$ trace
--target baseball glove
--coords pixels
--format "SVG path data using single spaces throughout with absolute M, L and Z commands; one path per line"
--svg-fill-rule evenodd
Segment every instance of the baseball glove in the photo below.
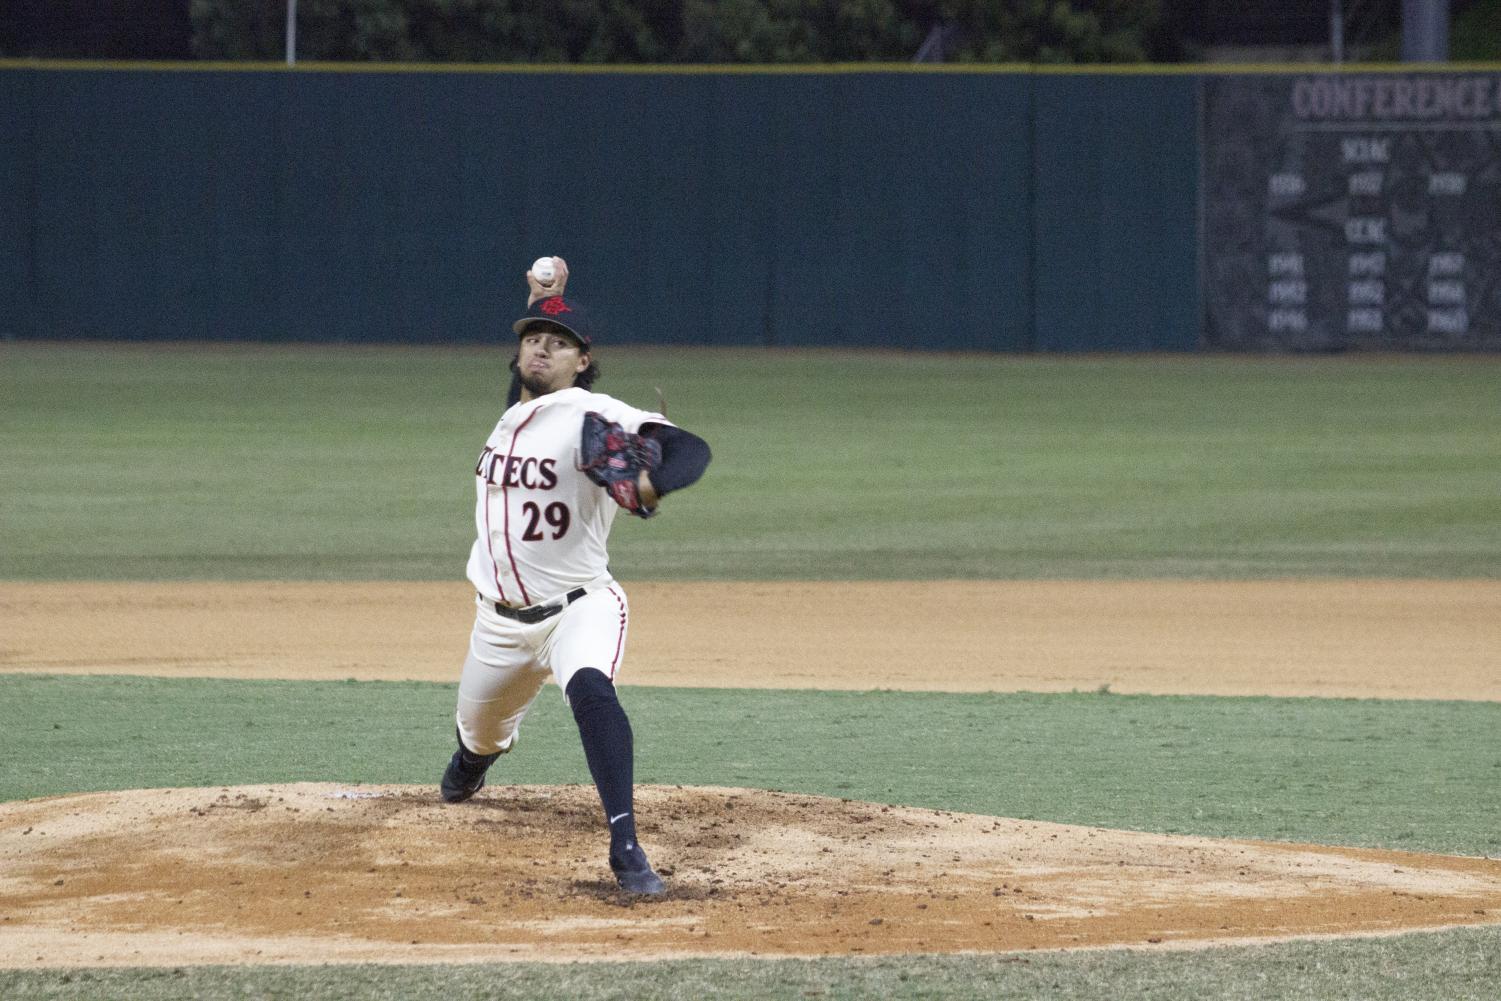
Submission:
M 642 471 L 655 469 L 661 460 L 661 444 L 654 439 L 625 431 L 621 425 L 593 411 L 586 413 L 583 422 L 578 467 L 593 482 L 605 488 L 615 502 L 631 513 L 644 518 L 655 514 L 655 508 L 646 508 L 639 498 L 638 479 Z

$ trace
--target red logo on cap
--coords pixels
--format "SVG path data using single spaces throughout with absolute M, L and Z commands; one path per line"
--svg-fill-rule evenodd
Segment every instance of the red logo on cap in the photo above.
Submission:
M 562 313 L 572 311 L 562 297 L 552 297 L 542 301 L 539 307 L 540 311 L 550 316 L 555 316 Z

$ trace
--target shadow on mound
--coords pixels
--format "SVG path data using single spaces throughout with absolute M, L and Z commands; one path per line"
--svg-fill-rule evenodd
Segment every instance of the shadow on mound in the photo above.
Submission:
M 84 794 L 0 805 L 0 964 L 8 967 L 214 963 L 636 959 L 697 955 L 839 955 L 1177 944 L 1391 931 L 1501 921 L 1501 861 L 1378 851 L 1177 837 L 1065 826 L 745 789 L 642 787 L 637 796 L 641 838 L 670 888 L 665 898 L 633 898 L 618 891 L 605 863 L 606 834 L 593 787 L 489 787 L 467 804 L 447 806 L 427 787 L 300 784 Z

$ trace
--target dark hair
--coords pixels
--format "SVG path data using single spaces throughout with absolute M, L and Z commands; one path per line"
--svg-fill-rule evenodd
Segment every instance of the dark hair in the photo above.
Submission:
M 522 386 L 519 374 L 519 352 L 510 360 L 509 367 L 512 374 L 506 401 L 507 409 L 519 402 Z M 575 376 L 574 386 L 592 392 L 592 386 L 600 375 L 600 370 L 591 353 L 589 365 Z

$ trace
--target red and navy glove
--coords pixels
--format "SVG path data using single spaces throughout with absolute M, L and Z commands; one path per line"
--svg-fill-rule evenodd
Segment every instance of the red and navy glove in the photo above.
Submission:
M 655 514 L 655 508 L 646 508 L 640 500 L 638 481 L 641 472 L 653 470 L 660 464 L 662 456 L 661 445 L 655 439 L 626 431 L 621 425 L 592 410 L 584 415 L 578 467 L 593 482 L 605 488 L 615 502 L 631 513 L 644 518 Z

